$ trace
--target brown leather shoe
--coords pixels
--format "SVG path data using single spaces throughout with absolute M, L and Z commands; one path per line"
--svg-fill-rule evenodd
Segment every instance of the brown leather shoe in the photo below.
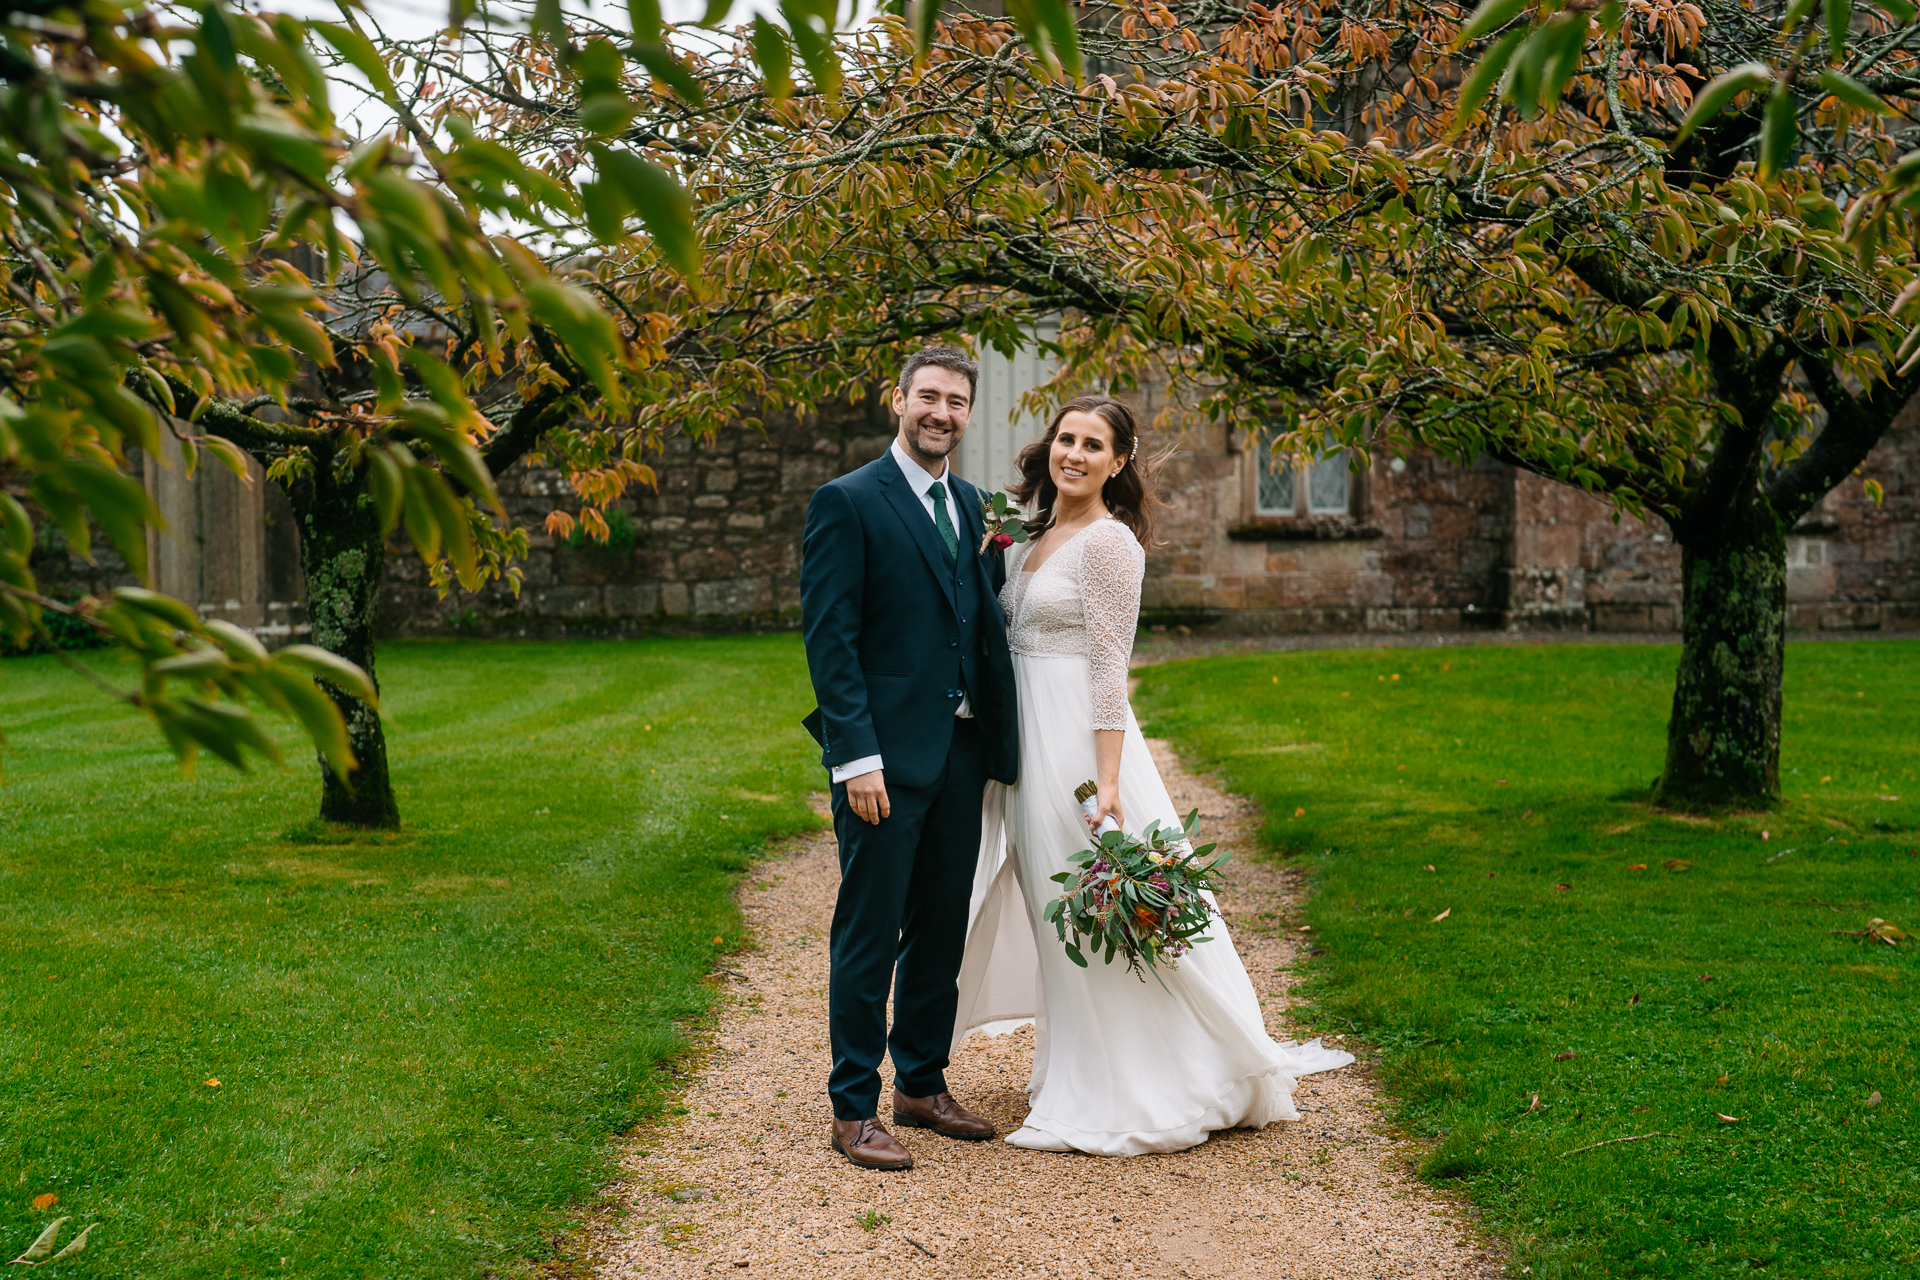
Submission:
M 950 1093 L 941 1092 L 926 1098 L 909 1098 L 895 1087 L 892 1098 L 894 1122 L 899 1126 L 930 1129 L 950 1138 L 968 1141 L 980 1141 L 993 1138 L 997 1131 L 988 1121 L 968 1111 L 954 1100 Z
M 836 1118 L 833 1122 L 832 1147 L 858 1168 L 882 1171 L 902 1171 L 913 1168 L 913 1161 L 909 1152 L 879 1124 L 877 1118 L 846 1122 Z

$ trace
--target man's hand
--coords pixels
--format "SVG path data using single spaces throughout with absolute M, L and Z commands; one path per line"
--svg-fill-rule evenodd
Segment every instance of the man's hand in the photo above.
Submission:
M 881 819 L 890 815 L 890 805 L 885 786 L 883 770 L 873 770 L 849 779 L 845 783 L 848 802 L 857 816 L 871 824 L 878 825 Z

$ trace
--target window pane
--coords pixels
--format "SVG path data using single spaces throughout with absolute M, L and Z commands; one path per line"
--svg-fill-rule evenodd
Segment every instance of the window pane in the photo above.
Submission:
M 1256 507 L 1257 514 L 1290 516 L 1295 514 L 1295 487 L 1293 470 L 1286 455 L 1278 455 L 1271 452 L 1263 440 L 1251 456 L 1252 464 L 1257 468 Z
M 1349 506 L 1349 487 L 1350 475 L 1347 457 L 1343 451 L 1338 451 L 1314 462 L 1309 470 L 1308 491 L 1310 511 L 1314 513 L 1345 513 Z

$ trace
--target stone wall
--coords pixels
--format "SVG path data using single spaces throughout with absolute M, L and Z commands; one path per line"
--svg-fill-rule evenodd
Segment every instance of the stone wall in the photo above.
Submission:
M 1148 624 L 1240 632 L 1393 632 L 1485 629 L 1677 632 L 1681 618 L 1680 553 L 1662 520 L 1635 520 L 1589 494 L 1482 458 L 1466 468 L 1417 449 L 1401 458 L 1377 454 L 1364 475 L 1353 476 L 1347 516 L 1280 519 L 1250 515 L 1250 455 L 1215 424 L 1149 442 L 1148 448 L 1175 448 L 1158 475 L 1168 506 L 1159 524 L 1162 547 L 1149 559 L 1142 607 Z M 1789 538 L 1789 625 L 1797 631 L 1920 629 L 1920 402 L 1915 403 L 1860 470 L 1826 498 Z M 1877 508 L 1865 493 L 1865 478 L 1880 482 L 1885 498 Z M 1141 408 L 1151 415 L 1161 406 L 1148 394 Z
M 800 542 L 807 504 L 817 486 L 877 457 L 885 450 L 895 428 L 878 394 L 807 417 L 768 415 L 764 431 L 730 427 L 711 441 L 672 437 L 659 455 L 645 459 L 657 472 L 657 492 L 636 486 L 618 505 L 631 520 L 632 536 L 608 545 L 551 538 L 542 532 L 545 515 L 556 507 L 577 513 L 580 503 L 558 471 L 518 464 L 501 477 L 500 492 L 512 518 L 534 531 L 518 599 L 505 584 L 491 583 L 478 594 L 457 590 L 441 600 L 411 548 L 390 554 L 380 604 L 383 631 L 396 635 L 463 633 L 503 637 L 628 636 L 790 628 L 798 626 Z

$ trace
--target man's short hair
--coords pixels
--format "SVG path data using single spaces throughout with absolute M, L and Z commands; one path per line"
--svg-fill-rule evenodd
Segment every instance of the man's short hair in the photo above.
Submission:
M 898 385 L 902 395 L 910 393 L 914 377 L 921 368 L 936 367 L 964 375 L 969 382 L 969 404 L 977 397 L 978 364 L 959 349 L 947 346 L 933 346 L 918 351 L 908 359 L 900 375 Z

